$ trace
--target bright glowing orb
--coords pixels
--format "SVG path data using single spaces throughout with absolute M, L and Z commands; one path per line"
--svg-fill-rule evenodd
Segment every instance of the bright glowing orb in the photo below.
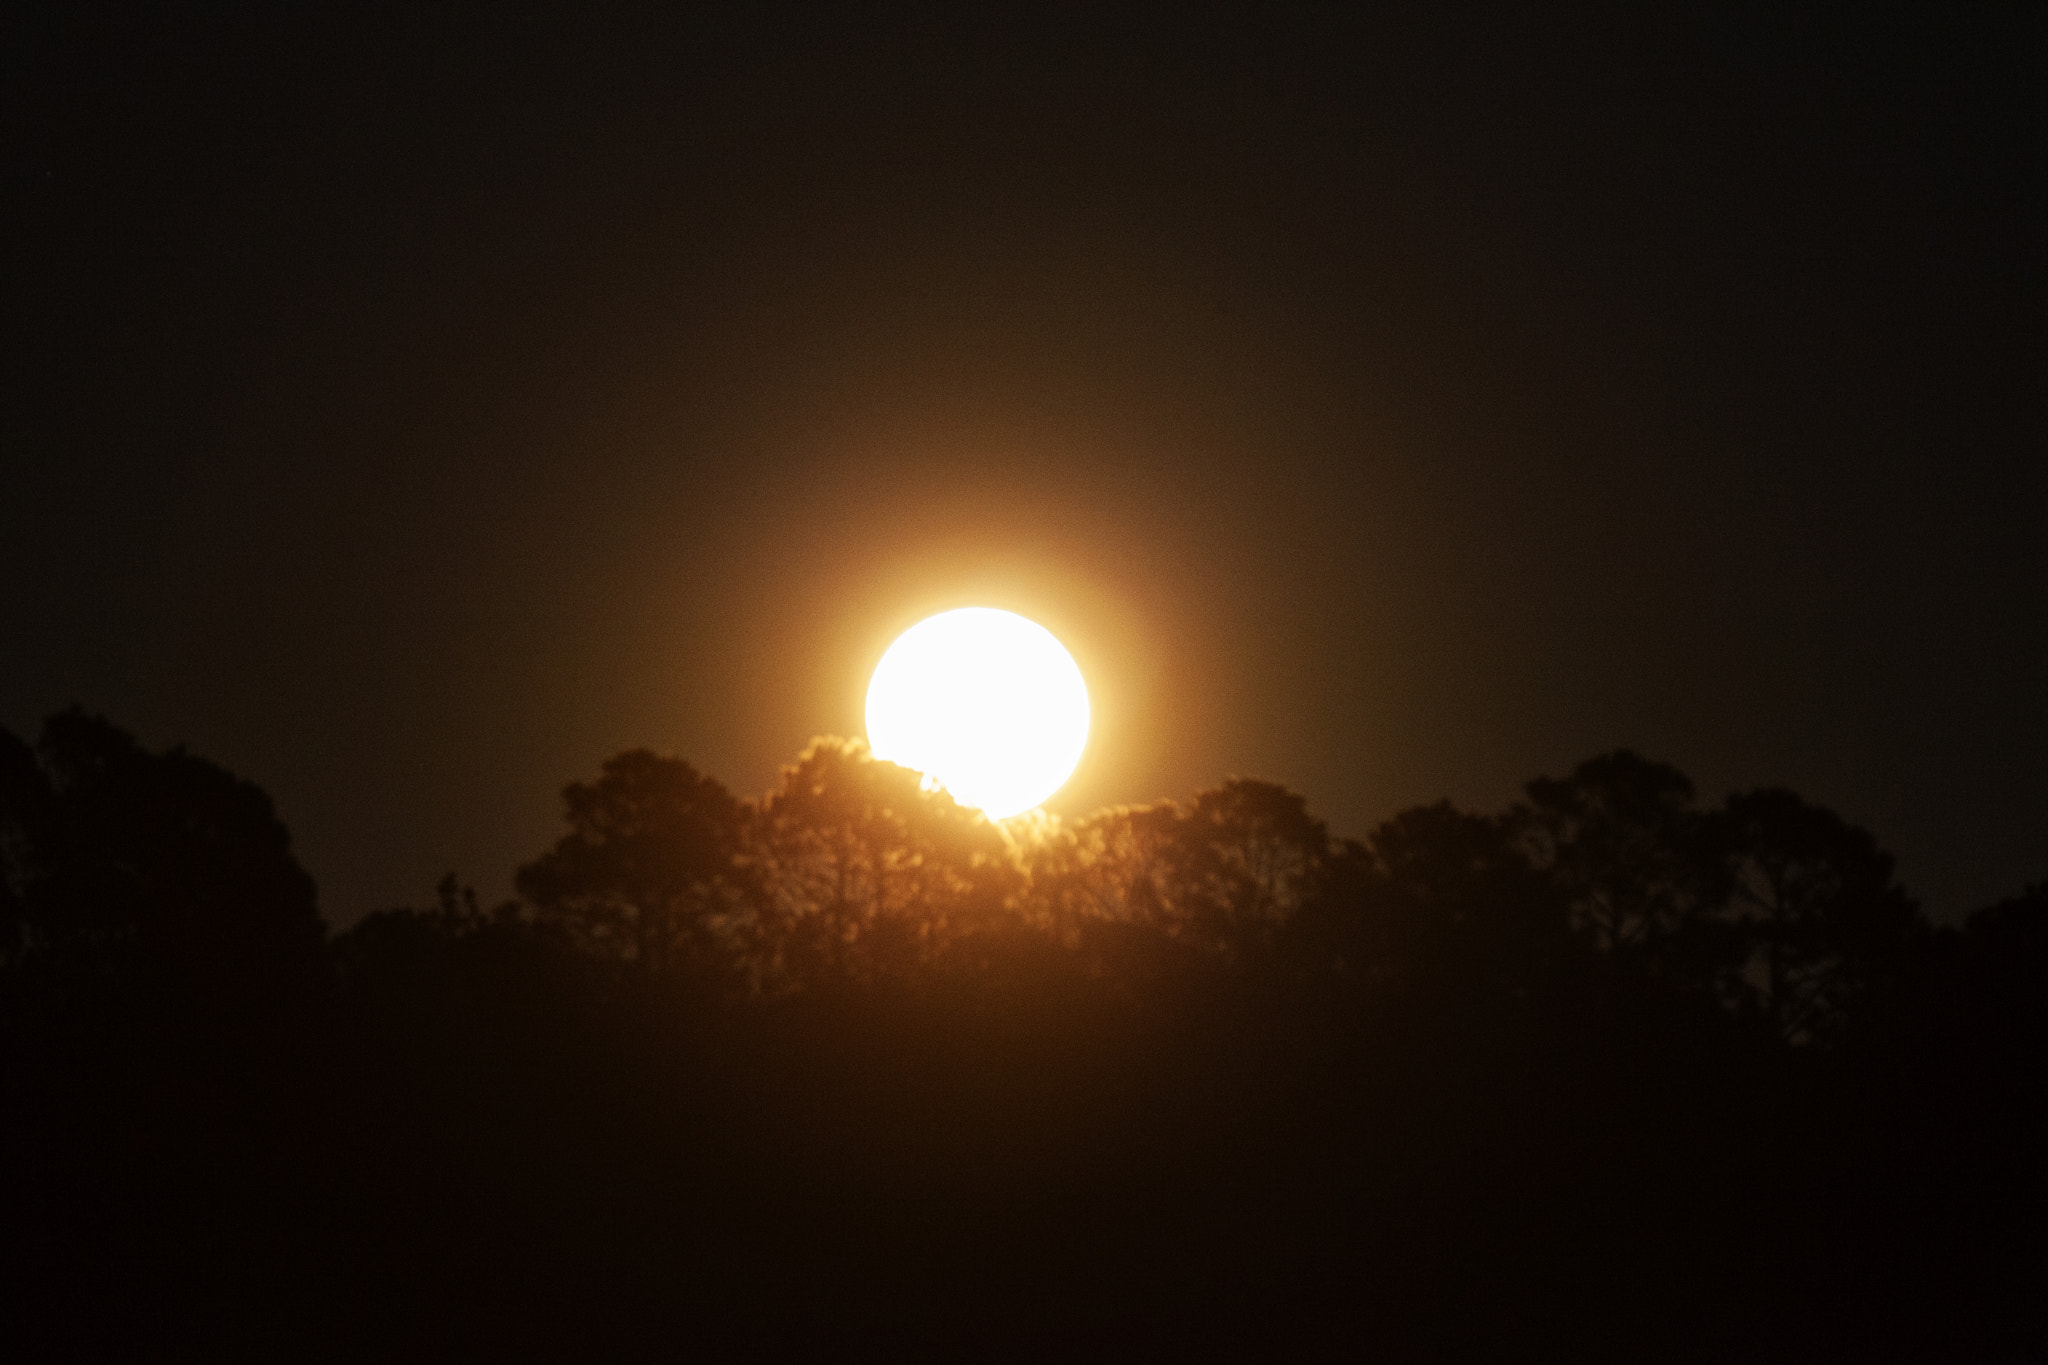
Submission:
M 923 772 L 944 786 L 956 800 L 1000 819 L 1035 807 L 1059 789 L 1074 770 L 1086 743 L 1090 717 L 1088 694 L 1077 664 L 1054 636 L 1036 623 L 1008 611 L 965 607 L 928 618 L 901 635 L 879 661 L 866 697 L 866 723 L 874 756 Z

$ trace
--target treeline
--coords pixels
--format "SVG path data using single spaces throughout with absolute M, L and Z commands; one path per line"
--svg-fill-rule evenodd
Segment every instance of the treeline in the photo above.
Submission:
M 1537 779 L 1508 811 L 1481 816 L 1441 803 L 1402 812 L 1360 841 L 1334 839 L 1299 796 L 1271 783 L 1240 778 L 1181 802 L 1108 809 L 1071 823 L 1040 817 L 993 823 L 849 740 L 818 740 L 760 802 L 743 801 L 681 759 L 632 750 L 565 791 L 567 834 L 517 874 L 520 899 L 485 915 L 450 882 L 437 909 L 374 915 L 344 941 L 344 959 L 397 951 L 400 939 L 519 927 L 601 960 L 731 993 L 772 996 L 823 987 L 973 976 L 1056 962 L 1091 979 L 1133 988 L 1167 971 L 1283 972 L 1306 988 L 1311 977 L 1362 995 L 1458 987 L 1518 998 L 1564 989 L 1663 995 L 1671 1007 L 1711 1007 L 1732 1028 L 1794 1046 L 1836 1046 L 1858 1032 L 1889 1027 L 1945 973 L 2026 971 L 2043 887 L 1971 917 L 1962 931 L 1936 931 L 1894 878 L 1893 861 L 1867 832 L 1781 788 L 1740 793 L 1706 810 L 1681 772 L 1623 750 L 1589 760 L 1563 779 Z
M 451 876 L 431 906 L 381 912 L 332 937 L 263 793 L 188 753 L 151 754 L 109 724 L 74 712 L 51 719 L 35 746 L 0 732 L 0 1006 L 5 1020 L 8 1291 L 17 1321 L 67 1350 L 173 1342 L 322 1354 L 617 1354 L 847 1349 L 958 1356 L 1477 1353 L 1624 1359 L 2016 1358 L 2047 1343 L 2035 1291 L 2048 1205 L 2048 884 L 1941 929 L 1926 921 L 1871 835 L 1784 790 L 1756 790 L 1704 807 L 1679 771 L 1624 751 L 1596 757 L 1493 814 L 1420 806 L 1346 841 L 1278 785 L 1237 778 L 1187 801 L 994 824 L 850 741 L 818 740 L 762 799 L 743 800 L 681 760 L 634 750 L 565 790 L 566 833 L 517 873 L 517 900 L 487 908 Z

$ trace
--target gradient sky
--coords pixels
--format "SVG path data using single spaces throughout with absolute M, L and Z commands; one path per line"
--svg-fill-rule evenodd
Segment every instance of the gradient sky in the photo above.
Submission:
M 895 633 L 931 611 L 979 602 L 1025 612 L 1067 641 L 1095 689 L 1096 741 L 1055 810 L 1186 794 L 1236 772 L 1288 783 L 1346 835 L 1438 796 L 1495 809 L 1527 779 L 1623 744 L 1680 765 L 1707 795 L 1784 783 L 1872 828 L 1943 918 L 2048 875 L 2048 556 L 2043 43 L 2038 21 L 1946 12 L 1592 10 L 1193 21 L 1067 13 L 567 17 L 503 6 L 250 16 L 237 7 L 139 15 L 49 3 L 5 21 L 7 368 L 0 452 L 0 722 L 21 732 L 71 702 L 226 763 L 273 793 L 335 921 L 425 896 L 450 868 L 496 895 L 556 831 L 558 787 L 629 745 L 677 751 L 749 795 L 816 732 L 859 733 L 865 676 Z

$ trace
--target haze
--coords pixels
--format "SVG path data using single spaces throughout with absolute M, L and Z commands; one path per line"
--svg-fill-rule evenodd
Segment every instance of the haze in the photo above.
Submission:
M 334 924 L 421 897 L 451 868 L 492 896 L 555 828 L 558 786 L 633 745 L 683 754 L 747 794 L 818 733 L 858 734 L 868 672 L 902 628 L 953 605 L 1000 605 L 1042 622 L 1072 648 L 1095 693 L 1096 733 L 1057 810 L 1181 795 L 1242 772 L 1287 784 L 1347 835 L 1438 796 L 1491 810 L 1530 776 L 1624 744 L 1691 772 L 1706 793 L 1783 782 L 1877 832 L 1936 915 L 1952 918 L 2038 877 L 2048 813 L 2042 385 L 2042 130 L 2028 37 L 1987 17 L 1710 22 L 1661 18 L 1031 27 L 994 20 L 546 20 L 486 29 L 415 14 L 403 29 L 227 10 L 140 22 L 66 11 L 10 42 L 9 375 L 0 528 L 0 720 L 20 732 L 75 701 L 162 745 L 183 741 L 273 792 Z

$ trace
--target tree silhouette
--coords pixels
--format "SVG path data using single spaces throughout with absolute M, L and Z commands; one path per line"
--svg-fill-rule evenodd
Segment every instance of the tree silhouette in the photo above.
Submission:
M 681 760 L 634 749 L 606 761 L 597 782 L 569 784 L 563 794 L 570 829 L 547 854 L 518 870 L 515 885 L 543 922 L 560 927 L 579 948 L 594 955 L 626 961 L 658 974 L 688 965 L 703 969 L 729 964 L 743 954 L 742 939 L 751 932 L 755 884 L 743 850 L 751 813 L 722 786 Z
M 2022 1043 L 2039 1060 L 2048 1061 L 2048 992 L 2039 988 L 2048 978 L 2048 881 L 2028 887 L 2020 894 L 1974 912 L 1964 924 L 1968 977 L 1962 991 L 1985 1017 L 1986 1032 Z
M 1567 922 L 1559 890 L 1527 861 L 1517 837 L 1517 823 L 1511 818 L 1479 816 L 1439 803 L 1405 811 L 1375 829 L 1366 841 L 1360 866 L 1350 878 L 1368 971 L 1403 989 L 1451 988 L 1496 997 L 1525 993 L 1552 977 L 1567 949 Z
M 2039 1353 L 2038 1258 L 2004 1251 L 2048 1215 L 2038 1153 L 2048 1138 L 2048 885 L 1930 930 L 1870 835 L 1787 791 L 1748 792 L 1702 814 L 1682 774 L 1624 751 L 1596 757 L 1495 815 L 1438 803 L 1402 811 L 1359 840 L 1334 840 L 1297 793 L 1240 777 L 1179 802 L 995 823 L 851 741 L 817 740 L 759 800 L 741 800 L 682 760 L 631 750 L 565 790 L 566 831 L 517 875 L 521 900 L 488 909 L 451 876 L 426 907 L 373 913 L 323 949 L 310 886 L 261 792 L 189 754 L 152 754 L 107 724 L 71 712 L 28 745 L 0 731 L 0 1260 L 14 1342 L 58 1322 L 86 1358 L 247 1337 L 255 1305 L 285 1304 L 273 1354 L 372 1354 L 436 1321 L 509 1355 L 624 1355 L 682 1339 L 716 1356 L 872 1345 L 908 1355 L 1101 1343 L 1107 1353 L 1511 1355 L 1530 1341 L 1578 1358 L 2028 1358 Z
M 1718 820 L 1731 886 L 1730 913 L 1746 933 L 1750 951 L 1728 986 L 1738 1010 L 1762 1019 L 1788 1043 L 1839 1039 L 1859 1012 L 1881 1008 L 1925 929 L 1916 905 L 1893 880 L 1893 861 L 1867 832 L 1783 789 L 1766 789 L 1730 797 Z
M 1234 778 L 1218 789 L 1203 791 L 1187 807 L 1171 801 L 1102 811 L 1077 823 L 1034 830 L 1025 850 L 1031 876 L 1029 901 L 1045 925 L 1071 946 L 1087 942 L 1093 952 L 1119 942 L 1127 952 L 1134 937 L 1153 935 L 1195 952 L 1237 961 L 1270 948 L 1276 932 L 1319 894 L 1330 847 L 1326 826 L 1308 814 L 1302 798 L 1272 783 Z
M 1174 889 L 1181 916 L 1193 933 L 1229 954 L 1241 956 L 1268 948 L 1276 931 L 1320 893 L 1330 844 L 1326 826 L 1308 813 L 1303 797 L 1269 782 L 1234 777 L 1219 788 L 1199 793 L 1179 824 Z
M 1014 848 L 999 826 L 925 783 L 920 773 L 871 758 L 858 742 L 820 739 L 783 773 L 781 784 L 760 806 L 750 849 L 765 888 L 759 911 L 766 957 L 754 965 L 760 980 L 787 985 L 808 980 L 864 980 L 902 975 L 923 965 L 954 965 L 972 957 L 976 941 L 987 942 L 1007 929 L 1005 911 L 1022 882 Z
M 1622 749 L 1581 763 L 1566 779 L 1539 779 L 1527 784 L 1527 801 L 1509 816 L 1522 849 L 1562 896 L 1575 931 L 1619 968 L 1649 971 L 1689 987 L 1709 987 L 1719 971 L 1740 956 L 1740 948 L 1719 913 L 1729 879 L 1723 861 L 1716 856 L 1709 821 L 1693 807 L 1693 784 L 1675 769 Z
M 0 885 L 5 885 L 8 963 L 44 985 L 67 989 L 140 978 L 179 989 L 189 1000 L 227 1000 L 305 978 L 319 967 L 325 928 L 315 909 L 313 883 L 291 855 L 288 834 L 259 788 L 182 749 L 153 755 L 108 722 L 74 710 L 49 719 L 34 750 L 0 731 Z
M 1162 802 L 1151 805 L 1109 808 L 1069 825 L 1056 824 L 1037 830 L 1030 856 L 1033 901 L 1067 941 L 1099 924 L 1136 925 L 1171 935 L 1176 919 L 1171 869 L 1182 812 L 1174 802 Z

